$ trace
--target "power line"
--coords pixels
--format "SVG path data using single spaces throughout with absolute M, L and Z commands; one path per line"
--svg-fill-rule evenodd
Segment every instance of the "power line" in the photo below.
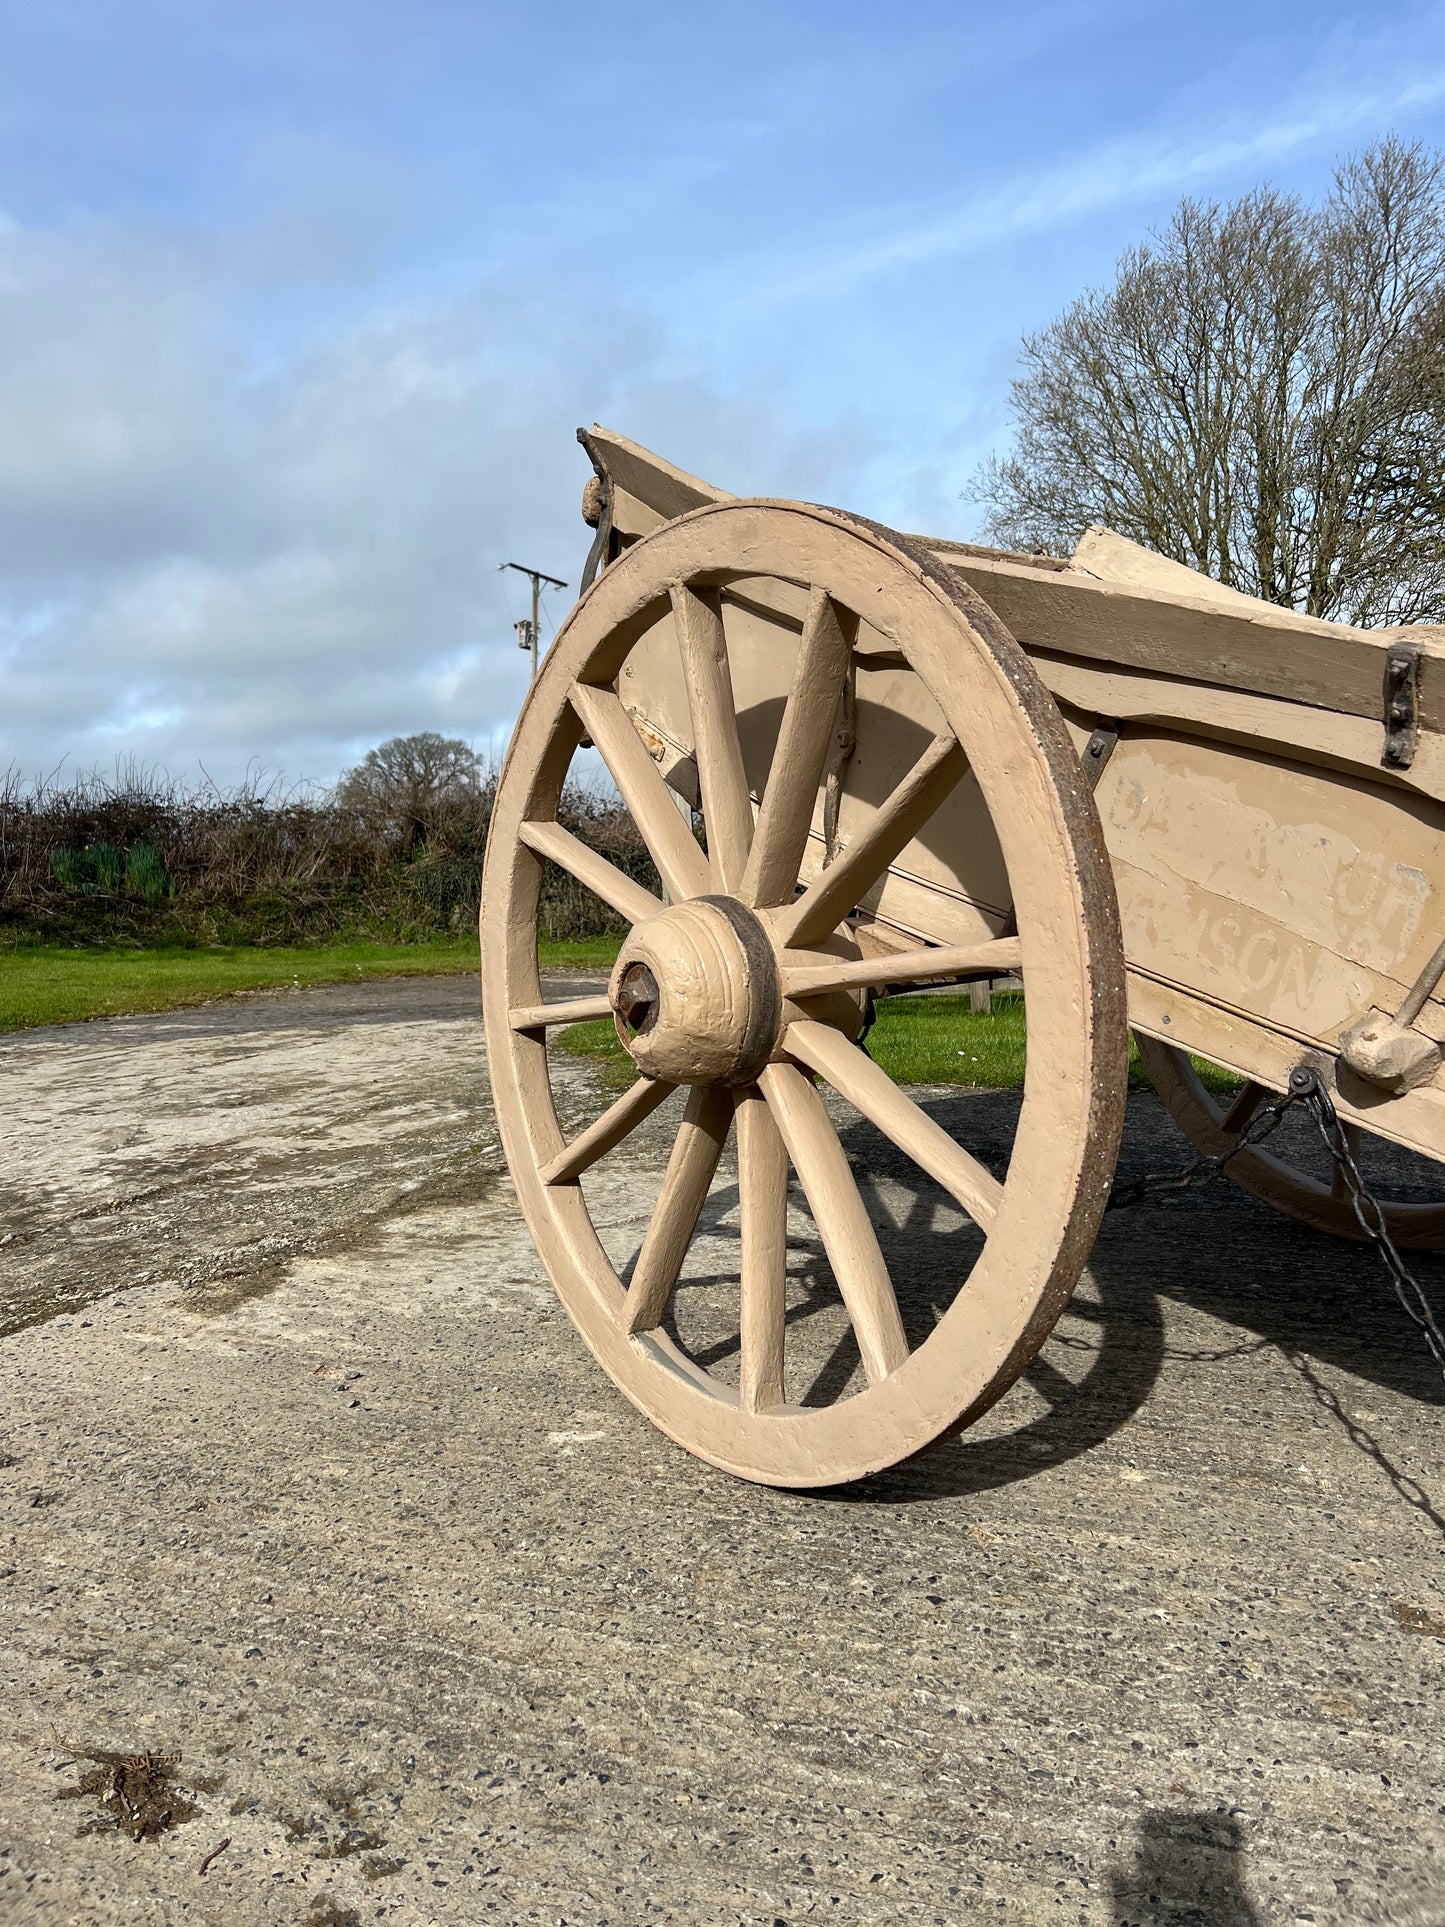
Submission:
M 531 581 L 531 617 L 514 622 L 519 647 L 530 652 L 531 657 L 531 679 L 535 681 L 539 660 L 539 608 L 542 583 L 564 589 L 569 585 L 564 581 L 512 561 L 499 565 L 499 572 L 510 568 L 529 577 Z

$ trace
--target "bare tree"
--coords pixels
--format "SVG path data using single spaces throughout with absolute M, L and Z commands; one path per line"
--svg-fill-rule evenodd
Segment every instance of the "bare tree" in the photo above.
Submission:
M 414 849 L 425 842 L 439 814 L 475 800 L 483 784 L 484 763 L 465 741 L 428 731 L 406 737 L 394 737 L 368 752 L 361 763 L 343 775 L 336 788 L 336 803 Z
M 1086 293 L 1022 345 L 1023 372 L 1011 387 L 1017 434 L 1013 454 L 986 464 L 969 493 L 989 507 L 989 533 L 1010 546 L 1067 555 L 1087 525 L 1099 523 L 1250 594 L 1323 617 L 1365 625 L 1445 619 L 1445 158 L 1391 137 L 1344 163 L 1320 207 L 1264 187 L 1227 206 L 1184 200 L 1165 231 L 1122 257 L 1113 287 Z

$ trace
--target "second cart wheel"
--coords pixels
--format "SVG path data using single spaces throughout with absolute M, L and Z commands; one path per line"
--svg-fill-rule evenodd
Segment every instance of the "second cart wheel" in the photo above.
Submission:
M 627 1396 L 677 1442 L 727 1471 L 775 1485 L 816 1486 L 850 1480 L 904 1460 L 990 1406 L 1030 1362 L 1074 1288 L 1108 1194 L 1122 1123 L 1128 1059 L 1122 953 L 1112 879 L 1097 817 L 1061 719 L 1026 658 L 977 596 L 904 538 L 826 510 L 791 504 L 731 503 L 703 508 L 639 541 L 604 572 L 560 630 L 519 720 L 498 789 L 486 856 L 481 926 L 486 1037 L 499 1126 L 521 1207 L 558 1293 L 593 1353 Z M 857 1043 L 860 993 L 870 984 L 1020 971 L 1027 984 L 1028 1067 L 1016 1133 L 1003 1178 L 938 1125 Z M 976 785 L 1008 879 L 1016 931 L 945 950 L 921 942 L 882 965 L 860 959 L 846 920 L 964 779 Z M 860 624 L 923 689 L 935 724 L 917 756 L 798 892 L 810 835 L 815 839 Z M 974 1224 L 968 1256 L 928 1329 L 907 1328 L 884 1246 L 819 1081 L 843 1098 Z M 631 925 L 605 996 L 544 1005 L 538 967 L 538 909 L 548 861 L 597 894 Z M 718 1218 L 705 1210 L 729 1134 L 736 1131 L 738 1230 L 730 1343 L 686 1344 L 674 1318 L 690 1252 Z M 570 763 L 585 736 L 604 761 L 652 857 L 665 894 L 657 896 L 569 833 L 556 819 Z M 638 1073 L 630 1088 L 569 1140 L 559 1121 L 547 1037 L 559 1024 L 609 1016 Z M 707 846 L 697 841 L 618 690 L 643 638 L 652 682 L 680 670 Z M 676 1092 L 672 1147 L 650 1222 L 630 1268 L 604 1245 L 617 1214 L 589 1205 L 587 1187 Z M 783 664 L 765 774 L 745 768 L 733 690 L 746 651 L 761 648 Z M 827 1292 L 801 1299 L 794 1261 L 802 1242 L 852 1331 L 823 1372 L 799 1367 L 800 1324 Z M 757 608 L 772 596 L 800 612 L 759 639 Z M 790 1232 L 790 1169 L 809 1213 L 810 1232 Z
M 1186 1050 L 1136 1032 L 1136 1042 L 1149 1079 L 1179 1128 L 1202 1155 L 1219 1157 L 1229 1150 L 1259 1108 L 1277 1094 L 1260 1084 L 1247 1082 L 1235 1096 L 1220 1098 L 1209 1092 Z M 1245 1192 L 1294 1219 L 1326 1233 L 1358 1241 L 1366 1240 L 1341 1177 L 1321 1178 L 1281 1153 L 1275 1140 L 1258 1149 L 1248 1148 L 1232 1158 L 1224 1174 Z M 1401 1248 L 1445 1249 L 1445 1202 L 1379 1199 L 1391 1240 Z M 1356 1162 L 1361 1160 L 1365 1134 L 1346 1124 Z M 1368 1163 L 1363 1174 L 1370 1183 Z

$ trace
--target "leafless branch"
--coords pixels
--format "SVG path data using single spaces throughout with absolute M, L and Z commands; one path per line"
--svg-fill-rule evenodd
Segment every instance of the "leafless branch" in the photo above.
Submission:
M 988 507 L 990 533 L 1008 546 L 1067 555 L 1087 526 L 1098 522 L 1246 592 L 1319 616 L 1367 625 L 1438 620 L 1445 616 L 1445 180 L 1442 157 L 1391 138 L 1344 162 L 1319 208 L 1264 187 L 1227 206 L 1185 199 L 1166 230 L 1122 257 L 1112 287 L 1087 292 L 1022 346 L 1023 371 L 1011 387 L 1017 433 L 1013 453 L 985 465 L 970 492 Z

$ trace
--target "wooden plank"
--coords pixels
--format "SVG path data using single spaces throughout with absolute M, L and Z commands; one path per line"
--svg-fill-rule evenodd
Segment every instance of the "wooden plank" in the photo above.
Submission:
M 1391 640 L 1416 641 L 1423 653 L 1419 716 L 1423 729 L 1445 730 L 1445 646 L 1434 629 L 1366 632 L 1297 615 L 1259 602 L 1240 611 L 1107 582 L 1075 570 L 1053 571 L 987 556 L 963 556 L 940 550 L 937 556 L 986 600 L 1021 646 L 1130 666 L 1375 719 L 1381 717 L 1384 654 Z
M 1279 749 L 1304 762 L 1340 770 L 1356 770 L 1390 786 L 1445 801 L 1445 735 L 1422 731 L 1411 767 L 1403 770 L 1382 769 L 1383 729 L 1379 718 L 1349 715 L 1243 691 L 1036 651 L 1031 659 L 1045 685 L 1060 701 L 1093 716 L 1179 729 L 1236 745 L 1243 751 Z
M 1129 1021 L 1133 1027 L 1276 1090 L 1285 1089 L 1290 1072 L 1306 1055 L 1298 1041 L 1174 986 L 1157 982 L 1131 968 L 1128 974 Z M 1433 1084 L 1395 1097 L 1345 1072 L 1340 1087 L 1332 1092 L 1339 1115 L 1348 1123 L 1430 1157 L 1445 1161 L 1445 1090 Z
M 936 1180 L 985 1231 L 994 1223 L 1003 1200 L 1004 1185 L 904 1092 L 886 1071 L 829 1024 L 802 1019 L 789 1025 L 782 1044 L 789 1054 L 823 1077 L 925 1172 Z
M 836 959 L 823 963 L 794 964 L 793 959 L 811 953 L 790 951 L 784 953 L 783 990 L 785 997 L 800 999 L 837 990 L 944 980 L 980 973 L 987 978 L 1004 977 L 1022 967 L 1022 946 L 1017 938 L 991 940 L 979 944 L 903 950 L 863 956 L 861 960 Z
M 605 992 L 579 998 L 516 1008 L 509 1014 L 511 1028 L 517 1031 L 540 1030 L 609 1018 L 612 1014 L 611 1001 Z
M 641 1077 L 596 1120 L 538 1170 L 542 1182 L 549 1186 L 574 1182 L 601 1157 L 614 1148 L 667 1099 L 677 1087 L 663 1080 Z
M 631 923 L 642 921 L 664 909 L 662 901 L 554 821 L 523 821 L 519 831 L 520 840 L 539 855 L 558 864 Z
M 967 759 L 952 731 L 944 731 L 932 741 L 831 866 L 819 873 L 800 897 L 777 917 L 777 930 L 784 945 L 805 945 L 825 937 L 857 905 L 929 818 L 963 773 Z
M 1151 671 L 1380 721 L 1384 652 L 1392 640 L 1409 640 L 1423 651 L 1419 722 L 1425 730 L 1445 731 L 1445 631 L 1438 627 L 1369 631 L 1317 620 L 1240 594 L 1163 557 L 1156 557 L 1108 531 L 1090 530 L 1069 562 L 914 536 L 981 595 L 1023 646 Z M 614 433 L 598 428 L 593 433 L 620 485 L 645 507 L 636 519 L 649 527 L 706 503 L 735 498 Z
M 753 814 L 738 727 L 726 636 L 716 597 L 696 593 L 681 582 L 671 588 L 673 620 L 682 661 L 707 840 L 710 872 L 715 887 L 735 895 L 745 872 L 753 834 Z
M 1282 605 L 1267 604 L 1168 557 L 1151 550 L 1103 526 L 1093 525 L 1086 530 L 1065 567 L 1120 586 L 1170 596 L 1238 613 L 1258 612 L 1261 607 L 1277 612 Z M 998 557 L 1033 564 L 1036 559 L 1025 556 Z
M 1351 775 L 1311 770 L 1263 755 L 1241 757 L 1216 744 L 1161 734 L 1123 738 L 1095 791 L 1117 888 L 1126 957 L 1131 968 L 1226 1006 L 1304 1044 L 1326 1047 L 1372 1007 L 1395 1008 L 1438 944 L 1445 915 L 1445 843 L 1439 806 Z
M 576 684 L 570 698 L 618 790 L 673 902 L 706 893 L 711 886 L 711 873 L 707 858 L 678 811 L 675 796 L 667 787 L 654 758 L 632 718 L 613 691 Z
M 888 1271 L 869 1215 L 823 1101 L 809 1079 L 790 1062 L 774 1062 L 765 1067 L 760 1079 L 761 1088 L 799 1178 L 852 1323 L 868 1382 L 877 1385 L 907 1360 L 909 1350 Z
M 625 1322 L 629 1333 L 653 1330 L 664 1318 L 715 1173 L 734 1110 L 731 1093 L 716 1086 L 691 1089 L 660 1191 L 626 1295 Z
M 744 902 L 763 907 L 785 904 L 794 894 L 830 747 L 851 652 L 851 635 L 857 624 L 843 619 L 824 591 L 813 590 L 741 890 Z
M 754 1087 L 737 1094 L 736 1111 L 739 1183 L 740 1249 L 740 1344 L 739 1401 L 748 1412 L 773 1410 L 784 1403 L 787 1259 L 788 1162 L 781 1135 L 761 1093 Z
M 618 433 L 594 424 L 591 435 L 614 486 L 613 523 L 623 535 L 643 535 L 663 521 L 670 520 L 710 502 L 733 499 L 726 493 L 679 468 Z

